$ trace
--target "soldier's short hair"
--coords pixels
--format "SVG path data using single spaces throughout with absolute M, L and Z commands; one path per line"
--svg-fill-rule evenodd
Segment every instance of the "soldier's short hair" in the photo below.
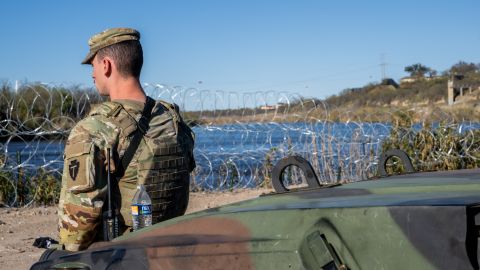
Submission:
M 96 57 L 100 60 L 107 56 L 113 59 L 116 67 L 120 74 L 125 77 L 132 76 L 139 79 L 143 63 L 143 52 L 141 44 L 138 40 L 128 40 L 111 45 L 106 47 L 99 50 Z

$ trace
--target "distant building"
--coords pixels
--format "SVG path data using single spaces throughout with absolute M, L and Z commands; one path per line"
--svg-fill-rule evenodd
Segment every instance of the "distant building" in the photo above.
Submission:
M 401 78 L 400 81 L 401 84 L 410 83 L 416 82 L 419 79 L 416 77 L 403 77 L 405 78 Z
M 471 94 L 473 90 L 480 90 L 480 84 L 471 83 L 467 83 L 463 82 L 464 76 L 462 75 L 457 74 L 450 77 L 447 84 L 447 101 L 448 105 L 452 105 L 456 103 L 458 97 L 462 97 L 467 94 Z
M 397 88 L 399 87 L 399 85 L 396 81 L 391 78 L 386 78 L 382 80 L 381 85 L 387 85 L 387 86 L 389 85 L 394 87 Z
M 420 80 L 431 81 L 429 80 L 434 80 L 442 78 L 441 76 L 432 76 L 428 77 L 405 77 L 400 79 L 400 83 L 401 85 L 404 84 L 412 83 L 416 82 Z
M 268 105 L 264 105 L 266 106 L 261 106 L 260 109 L 263 110 L 275 110 L 276 108 L 276 106 Z

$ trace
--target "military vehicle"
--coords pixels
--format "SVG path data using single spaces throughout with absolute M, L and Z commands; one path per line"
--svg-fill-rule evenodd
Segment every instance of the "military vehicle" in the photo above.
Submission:
M 478 244 L 480 220 L 480 169 L 451 171 L 412 173 L 344 184 L 316 185 L 307 164 L 300 158 L 281 161 L 275 176 L 281 175 L 287 165 L 298 164 L 304 171 L 306 176 L 315 187 L 307 187 L 295 190 L 280 187 L 281 192 L 263 195 L 258 198 L 172 219 L 107 242 L 96 243 L 84 251 L 55 257 L 47 255 L 31 267 L 32 270 L 49 269 L 370 269 L 478 269 Z

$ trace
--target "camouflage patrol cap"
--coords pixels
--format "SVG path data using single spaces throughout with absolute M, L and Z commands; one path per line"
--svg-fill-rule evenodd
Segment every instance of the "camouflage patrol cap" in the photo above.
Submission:
M 140 40 L 140 34 L 137 30 L 129 28 L 111 28 L 106 30 L 91 37 L 88 42 L 90 49 L 90 51 L 82 62 L 82 64 L 90 64 L 92 60 L 96 54 L 99 50 L 108 46 L 121 42 L 131 40 Z

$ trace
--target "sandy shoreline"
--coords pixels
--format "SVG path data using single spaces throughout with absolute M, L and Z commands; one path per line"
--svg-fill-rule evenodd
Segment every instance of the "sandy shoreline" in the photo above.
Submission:
M 32 246 L 34 239 L 41 236 L 48 236 L 58 240 L 56 224 L 57 223 L 56 206 L 50 206 L 48 207 L 10 208 L 0 208 L 0 261 L 1 269 L 28 269 L 32 264 L 36 262 L 44 250 Z M 230 192 L 197 192 L 191 193 L 189 206 L 186 214 L 195 212 L 257 197 L 263 193 L 268 193 L 272 191 L 268 189 L 246 189 Z

